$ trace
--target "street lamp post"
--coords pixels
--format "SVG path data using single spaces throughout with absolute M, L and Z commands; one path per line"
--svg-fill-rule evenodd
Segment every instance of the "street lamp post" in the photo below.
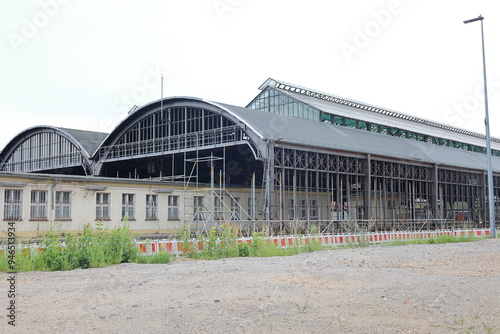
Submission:
M 482 50 L 483 62 L 484 97 L 485 99 L 485 120 L 486 136 L 487 158 L 487 169 L 488 191 L 489 216 L 490 222 L 490 233 L 491 237 L 496 238 L 495 213 L 494 207 L 495 203 L 494 195 L 492 170 L 491 151 L 490 135 L 489 116 L 488 108 L 487 85 L 486 75 L 485 54 L 484 42 L 483 19 L 484 19 L 481 14 L 479 17 L 464 21 L 464 25 L 470 23 L 477 21 L 481 21 Z

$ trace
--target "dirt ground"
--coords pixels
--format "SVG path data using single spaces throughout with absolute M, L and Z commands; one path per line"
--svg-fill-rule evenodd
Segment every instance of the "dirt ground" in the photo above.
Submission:
M 7 274 L 0 274 L 0 306 L 3 311 L 1 333 L 280 333 L 500 333 L 500 239 L 488 239 L 470 243 L 429 245 L 383 246 L 322 251 L 287 257 L 259 258 L 235 258 L 211 261 L 191 260 L 178 260 L 170 264 L 143 265 L 139 264 L 125 264 L 99 269 L 76 270 L 67 272 L 31 272 L 16 274 L 16 328 L 7 325 L 8 289 Z

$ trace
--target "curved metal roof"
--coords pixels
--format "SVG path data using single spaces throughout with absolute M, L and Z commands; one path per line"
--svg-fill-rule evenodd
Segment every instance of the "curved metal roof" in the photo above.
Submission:
M 163 100 L 164 108 L 179 106 L 187 106 L 205 108 L 212 111 L 220 113 L 244 129 L 249 136 L 249 140 L 257 151 L 255 154 L 265 158 L 268 143 L 273 142 L 278 145 L 290 145 L 358 153 L 446 166 L 450 166 L 478 170 L 485 170 L 487 156 L 483 154 L 391 136 L 299 118 L 286 116 L 190 97 L 170 97 Z M 109 134 L 48 126 L 37 126 L 25 130 L 13 138 L 0 154 L 0 162 L 4 162 L 11 152 L 30 135 L 41 132 L 55 132 L 63 136 L 80 149 L 81 153 L 89 163 L 99 163 L 99 150 L 114 145 L 126 130 L 138 121 L 161 108 L 161 100 L 156 100 L 143 106 L 126 118 Z M 492 157 L 492 165 L 495 172 L 500 172 L 500 157 Z
M 83 157 L 87 162 L 90 167 L 91 163 L 90 154 L 100 145 L 107 134 L 98 132 L 88 131 L 73 129 L 62 128 L 46 125 L 42 125 L 40 126 L 35 126 L 24 130 L 15 136 L 5 147 L 0 153 L 0 163 L 2 164 L 7 161 L 10 156 L 16 149 L 20 145 L 27 139 L 32 136 L 41 133 L 55 133 L 67 139 L 71 143 L 78 148 Z
M 247 122 L 237 113 L 233 112 L 233 106 L 230 108 L 226 107 L 227 105 L 193 97 L 176 96 L 163 99 L 163 109 L 178 107 L 181 106 L 203 108 L 210 111 L 221 114 L 237 125 L 243 127 L 248 135 L 250 140 L 254 146 L 249 145 L 252 149 L 255 148 L 254 153 L 256 157 L 265 155 L 266 145 L 262 140 L 262 136 L 257 129 Z M 93 158 L 96 164 L 109 153 L 109 148 L 116 143 L 129 128 L 144 118 L 158 111 L 162 108 L 162 100 L 156 100 L 141 107 L 129 115 L 120 123 L 113 130 L 103 141 L 94 153 Z
M 275 89 L 303 103 L 323 112 L 340 115 L 378 124 L 397 127 L 405 130 L 419 132 L 475 145 L 484 146 L 486 137 L 483 134 L 430 120 L 406 114 L 393 110 L 322 92 L 277 80 L 269 78 L 258 88 L 264 90 L 268 87 Z M 492 144 L 492 148 L 500 149 L 500 138 L 491 138 Z
M 257 130 L 264 140 L 269 140 L 279 143 L 288 143 L 305 146 L 376 155 L 389 158 L 395 158 L 447 166 L 451 166 L 481 170 L 486 170 L 487 162 L 487 155 L 479 153 L 442 146 L 432 144 L 399 137 L 394 137 L 383 134 L 329 124 L 310 120 L 243 108 L 224 104 L 219 104 L 239 115 L 244 122 Z M 495 171 L 500 172 L 500 157 L 492 157 L 492 166 Z

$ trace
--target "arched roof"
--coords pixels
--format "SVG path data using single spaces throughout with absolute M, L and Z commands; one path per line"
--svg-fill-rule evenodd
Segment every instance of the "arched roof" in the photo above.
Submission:
M 259 131 L 233 110 L 233 106 L 192 97 L 181 97 L 171 97 L 163 99 L 163 109 L 178 107 L 192 107 L 205 109 L 222 115 L 237 125 L 243 128 L 248 135 L 250 142 L 255 146 L 251 149 L 258 149 L 255 153 L 256 157 L 264 156 L 266 150 L 264 137 Z M 140 108 L 131 113 L 120 123 L 112 131 L 104 140 L 97 151 L 95 152 L 93 158 L 97 163 L 102 157 L 106 155 L 106 148 L 112 147 L 132 126 L 141 120 L 162 109 L 162 100 L 156 100 L 140 107 Z
M 387 157 L 440 165 L 484 170 L 486 156 L 483 154 L 460 150 L 402 138 L 398 138 L 319 122 L 310 120 L 291 117 L 214 102 L 192 97 L 172 97 L 150 102 L 128 115 L 110 134 L 62 128 L 50 126 L 38 126 L 27 129 L 14 137 L 0 153 L 0 171 L 8 160 L 12 153 L 28 138 L 40 133 L 55 133 L 65 138 L 73 145 L 78 148 L 79 153 L 89 167 L 95 172 L 96 166 L 102 163 L 111 149 L 130 128 L 140 121 L 160 110 L 162 105 L 164 109 L 179 107 L 187 107 L 200 108 L 219 114 L 244 131 L 246 142 L 257 159 L 265 159 L 271 142 L 281 146 L 288 144 L 311 148 L 335 150 Z M 498 172 L 500 168 L 500 158 L 493 157 L 493 169 Z
M 5 164 L 11 157 L 14 152 L 26 141 L 32 137 L 45 133 L 50 133 L 55 134 L 65 139 L 76 148 L 87 167 L 92 166 L 91 155 L 100 145 L 107 134 L 98 132 L 80 130 L 63 128 L 45 125 L 40 126 L 35 126 L 24 130 L 15 136 L 5 147 L 0 153 L 0 170 L 3 170 Z
M 354 152 L 421 162 L 440 165 L 477 169 L 484 169 L 486 155 L 407 139 L 388 136 L 375 133 L 328 124 L 321 122 L 275 114 L 191 97 L 171 97 L 163 100 L 163 107 L 168 108 L 178 106 L 190 106 L 204 108 L 222 114 L 243 128 L 249 136 L 256 151 L 256 157 L 265 158 L 268 147 L 267 143 L 272 142 L 285 145 L 286 143 L 297 145 Z M 161 99 L 145 105 L 130 115 L 116 127 L 104 141 L 101 147 L 112 146 L 130 126 L 134 124 L 140 119 L 160 109 Z M 500 158 L 493 157 L 493 167 L 495 171 L 500 171 Z

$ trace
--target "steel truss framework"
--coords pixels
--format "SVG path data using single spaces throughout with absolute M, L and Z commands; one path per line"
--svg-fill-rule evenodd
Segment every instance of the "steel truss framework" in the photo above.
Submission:
M 0 162 L 0 170 L 12 172 L 30 172 L 68 170 L 71 169 L 75 173 L 90 173 L 91 169 L 91 163 L 89 154 L 79 144 L 71 135 L 60 129 L 52 127 L 36 127 L 30 129 L 19 135 L 10 143 L 2 153 L 3 161 Z
M 274 155 L 271 175 L 273 182 L 270 198 L 270 219 L 278 222 L 279 228 L 298 229 L 306 229 L 311 224 L 344 229 L 353 222 L 363 222 L 372 228 L 383 229 L 393 228 L 398 225 L 407 229 L 410 222 L 421 222 L 420 227 L 437 228 L 460 224 L 481 228 L 487 219 L 485 177 L 484 172 L 465 171 L 433 165 L 418 164 L 406 161 L 393 161 L 383 158 L 323 151 L 310 148 L 296 148 L 277 144 L 273 151 Z M 500 198 L 500 178 L 495 176 L 495 198 Z M 500 204 L 496 208 L 497 215 L 500 216 Z
M 258 149 L 261 139 L 243 126 L 230 114 L 211 104 L 195 100 L 188 103 L 178 103 L 174 100 L 164 105 L 157 103 L 146 108 L 139 114 L 129 116 L 100 147 L 97 155 L 94 173 L 98 175 L 106 175 L 110 176 L 120 172 L 131 173 L 132 166 L 126 161 L 134 161 L 133 174 L 139 173 L 141 177 L 157 177 L 175 173 L 186 174 L 185 163 L 185 158 L 194 158 L 193 154 L 201 151 L 212 152 L 227 147 L 246 146 L 256 159 L 262 156 L 262 152 Z
M 104 159 L 108 162 L 123 159 L 134 159 L 194 149 L 201 149 L 228 144 L 238 144 L 243 143 L 243 130 L 222 116 L 201 108 L 176 107 L 158 111 L 138 122 L 125 132 L 114 145 L 100 148 L 100 152 L 108 152 Z

